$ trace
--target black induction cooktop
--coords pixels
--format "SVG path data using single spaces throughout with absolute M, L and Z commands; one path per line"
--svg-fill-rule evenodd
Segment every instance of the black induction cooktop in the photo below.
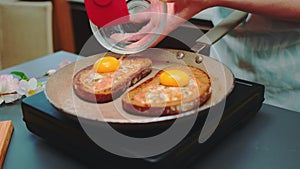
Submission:
M 224 112 L 221 121 L 212 136 L 205 143 L 199 143 L 198 138 L 206 116 L 202 113 L 198 116 L 193 128 L 190 132 L 180 143 L 170 150 L 162 154 L 146 158 L 131 158 L 123 157 L 107 152 L 92 141 L 85 133 L 76 119 L 71 119 L 60 112 L 48 102 L 43 92 L 37 94 L 27 98 L 23 99 L 22 104 L 23 118 L 29 131 L 38 136 L 54 147 L 64 152 L 85 164 L 91 168 L 115 168 L 154 168 L 186 168 L 192 165 L 194 161 L 209 152 L 216 144 L 242 125 L 245 125 L 258 111 L 261 107 L 264 99 L 264 86 L 262 85 L 242 80 L 236 78 L 235 83 L 235 87 L 232 93 L 227 97 Z

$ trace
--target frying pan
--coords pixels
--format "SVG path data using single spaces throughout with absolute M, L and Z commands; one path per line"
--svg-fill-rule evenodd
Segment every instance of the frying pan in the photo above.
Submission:
M 211 30 L 196 42 L 202 45 L 191 48 L 196 52 L 174 49 L 150 48 L 144 51 L 128 56 L 129 57 L 147 57 L 151 59 L 153 63 L 151 74 L 139 82 L 135 86 L 153 76 L 158 71 L 175 64 L 188 65 L 197 67 L 205 71 L 210 76 L 212 93 L 210 99 L 203 105 L 196 109 L 179 114 L 159 117 L 149 117 L 130 114 L 123 110 L 120 97 L 108 103 L 95 103 L 87 102 L 77 97 L 72 88 L 72 79 L 74 74 L 80 70 L 92 64 L 101 57 L 109 55 L 119 58 L 124 55 L 108 52 L 93 55 L 79 60 L 64 67 L 58 71 L 48 80 L 45 90 L 45 94 L 50 103 L 66 116 L 79 121 L 90 137 L 98 144 L 103 147 L 102 143 L 108 145 L 110 152 L 120 155 L 130 157 L 135 156 L 137 153 L 139 157 L 147 157 L 159 154 L 152 147 L 146 151 L 136 153 L 141 149 L 143 149 L 148 140 L 143 140 L 140 147 L 136 144 L 125 145 L 122 142 L 122 146 L 128 146 L 125 152 L 121 152 L 117 149 L 112 150 L 113 147 L 119 147 L 110 144 L 115 144 L 119 145 L 121 143 L 111 143 L 113 139 L 104 139 L 110 137 L 112 132 L 112 128 L 119 132 L 131 136 L 143 138 L 149 137 L 153 138 L 157 135 L 162 135 L 167 138 L 171 136 L 167 134 L 161 134 L 165 131 L 181 131 L 179 135 L 176 139 L 172 139 L 174 144 L 167 143 L 162 145 L 162 147 L 169 148 L 179 142 L 193 127 L 197 120 L 202 121 L 201 128 L 209 128 L 204 134 L 198 138 L 200 142 L 205 141 L 218 125 L 210 126 L 221 118 L 227 96 L 230 94 L 234 87 L 234 77 L 231 71 L 225 65 L 214 59 L 199 53 L 200 49 L 215 42 L 229 31 L 228 27 L 233 28 L 232 23 L 226 21 L 222 23 L 227 29 L 220 29 L 214 28 L 212 33 Z M 239 22 L 235 22 L 235 26 L 245 17 L 244 13 L 238 13 Z M 128 149 L 135 149 L 133 154 Z M 206 119 L 205 125 L 202 119 Z M 215 37 L 215 33 L 220 34 Z M 173 136 L 174 132 L 169 132 Z

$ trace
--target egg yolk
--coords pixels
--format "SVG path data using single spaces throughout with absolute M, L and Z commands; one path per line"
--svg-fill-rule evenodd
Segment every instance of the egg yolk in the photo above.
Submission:
M 102 58 L 101 58 L 94 63 L 93 68 L 97 73 L 101 73 L 112 72 L 116 71 L 119 67 L 120 65 L 120 61 L 114 57 L 110 56 L 106 56 Z
M 183 72 L 185 71 L 177 70 L 167 70 L 162 73 L 161 74 L 159 77 L 160 82 L 162 85 L 174 87 L 181 87 L 187 85 L 189 82 L 190 78 L 187 73 Z

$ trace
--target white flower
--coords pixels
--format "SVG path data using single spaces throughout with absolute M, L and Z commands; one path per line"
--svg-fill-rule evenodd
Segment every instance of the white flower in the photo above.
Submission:
M 19 89 L 18 87 L 17 92 L 21 95 L 26 95 L 26 97 L 30 96 L 39 92 L 43 90 L 43 88 L 42 87 L 38 85 L 36 78 L 31 78 L 29 81 L 23 80 L 22 79 L 19 83 Z
M 56 71 L 55 69 L 49 69 L 45 74 L 44 76 L 49 76 L 53 75 Z
M 0 98 L 0 104 L 4 103 L 3 102 L 7 103 L 11 103 L 21 98 L 21 96 L 20 95 L 16 93 L 17 94 L 12 94 L 2 95 Z
M 13 75 L 10 75 L 6 74 L 4 75 L 0 75 L 0 93 L 8 93 L 13 92 L 17 89 L 19 81 L 18 80 L 18 79 L 13 77 Z
M 19 80 L 11 75 L 6 74 L 4 75 L 0 75 L 0 104 L 4 103 L 2 102 L 9 103 L 10 103 L 20 98 L 21 97 L 16 91 L 17 87 L 18 89 Z

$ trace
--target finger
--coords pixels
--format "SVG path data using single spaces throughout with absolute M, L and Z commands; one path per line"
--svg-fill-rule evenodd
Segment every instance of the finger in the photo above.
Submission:
M 146 35 L 143 33 L 124 33 L 126 34 L 119 33 L 115 33 L 117 34 L 112 34 L 110 37 L 111 40 L 116 42 L 120 42 L 124 43 L 129 42 L 135 42 L 143 38 Z
M 130 49 L 128 50 L 138 48 L 145 45 L 146 44 L 150 42 L 148 41 L 151 41 L 155 35 L 151 34 L 144 34 L 144 36 L 140 39 L 138 41 L 126 46 L 126 49 Z
M 128 49 L 132 49 L 137 48 L 141 46 L 145 46 L 143 45 L 151 43 L 151 46 L 149 47 L 153 47 L 160 41 L 165 37 L 164 35 L 155 33 L 155 32 L 153 29 L 144 33 L 138 34 L 140 35 L 134 35 L 137 36 L 135 37 L 140 36 L 136 39 L 137 41 L 125 47 Z M 155 37 L 155 36 L 159 36 L 159 37 L 157 40 Z M 157 41 L 153 41 L 155 38 L 156 40 Z
M 151 14 L 149 10 L 150 9 L 146 9 L 146 10 L 133 14 L 130 15 L 130 21 L 134 23 L 142 23 L 150 20 L 151 18 Z
M 152 22 L 149 22 L 149 23 L 142 27 L 138 32 L 132 33 L 116 33 L 111 35 L 110 38 L 115 41 L 118 42 L 134 42 L 139 40 L 145 36 L 145 35 L 150 33 L 151 34 L 155 33 L 155 29 L 157 29 L 155 25 L 154 26 Z

